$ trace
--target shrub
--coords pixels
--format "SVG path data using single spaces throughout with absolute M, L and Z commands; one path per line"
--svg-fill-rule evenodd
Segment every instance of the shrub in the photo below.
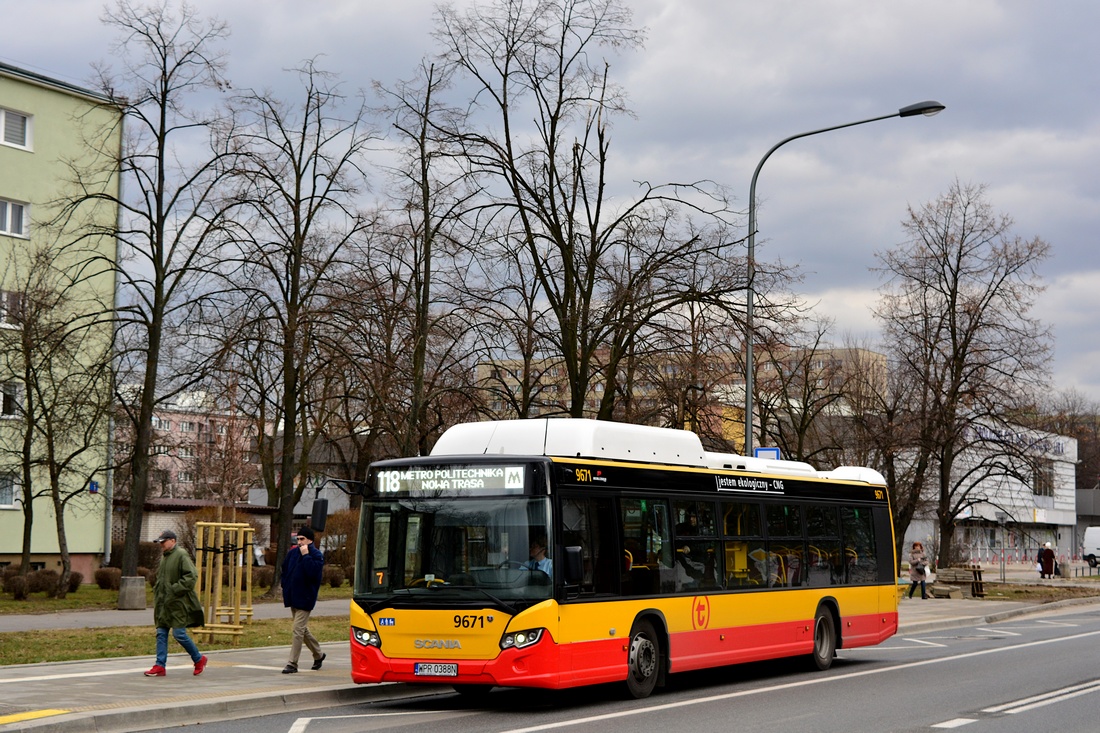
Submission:
M 347 565 L 343 568 L 345 577 L 353 586 L 354 584 L 354 565 Z
M 156 578 L 156 571 L 148 568 L 139 566 L 136 570 L 137 575 L 144 577 L 148 585 L 152 586 Z
M 138 554 L 137 565 L 140 567 L 149 567 L 156 568 L 163 553 L 160 545 L 155 542 L 140 542 L 138 548 Z M 124 543 L 120 541 L 112 542 L 111 558 L 108 567 L 121 568 L 121 564 L 124 550 Z
M 3 592 L 8 593 L 13 592 L 12 587 L 15 577 L 19 579 L 23 586 L 24 594 L 26 591 L 26 581 L 19 573 L 21 566 L 15 565 L 11 565 L 4 568 L 2 574 L 2 584 Z
M 274 578 L 274 568 L 270 566 L 256 566 L 252 568 L 253 582 L 254 587 L 268 588 L 272 585 Z
M 50 597 L 54 597 L 57 592 L 60 576 L 56 570 L 50 569 L 42 569 L 27 575 L 27 589 L 28 593 L 44 593 Z
M 100 589 L 107 590 L 119 590 L 121 583 L 121 568 L 108 567 L 106 568 L 100 568 L 96 570 L 94 575 L 96 583 Z
M 345 579 L 345 575 L 343 569 L 337 566 L 332 566 L 326 565 L 323 570 L 322 582 L 326 582 L 333 588 L 339 588 L 343 583 Z
M 28 596 L 27 585 L 27 581 L 24 576 L 14 575 L 4 580 L 4 591 L 12 594 L 13 599 L 19 601 L 26 600 Z
M 78 572 L 74 571 L 70 573 L 68 585 L 68 592 L 75 592 L 79 589 L 83 582 L 83 575 Z

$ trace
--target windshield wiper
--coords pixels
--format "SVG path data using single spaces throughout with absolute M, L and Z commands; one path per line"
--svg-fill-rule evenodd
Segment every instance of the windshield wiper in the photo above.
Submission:
M 439 592 L 442 590 L 455 590 L 464 589 L 476 590 L 493 602 L 496 607 L 514 616 L 518 614 L 519 609 L 515 607 L 480 587 L 471 585 L 453 586 L 440 585 L 432 588 L 432 592 Z

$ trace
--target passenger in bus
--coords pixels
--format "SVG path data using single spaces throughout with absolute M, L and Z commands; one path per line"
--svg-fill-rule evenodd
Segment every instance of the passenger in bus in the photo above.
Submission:
M 530 547 L 530 560 L 523 566 L 532 571 L 536 570 L 541 571 L 548 576 L 551 576 L 552 562 L 546 555 L 546 542 L 545 535 L 535 534 L 531 536 Z

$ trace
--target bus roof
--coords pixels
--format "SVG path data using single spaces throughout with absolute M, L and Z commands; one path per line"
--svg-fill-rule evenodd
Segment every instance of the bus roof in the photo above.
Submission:
M 576 418 L 535 418 L 537 419 L 490 421 L 458 424 L 448 429 L 439 439 L 431 452 L 431 456 L 492 454 L 499 455 L 540 455 L 556 457 L 602 459 L 799 476 L 813 478 L 885 484 L 884 478 L 871 468 L 842 466 L 823 473 L 805 462 L 776 460 L 705 451 L 698 436 L 691 431 Z

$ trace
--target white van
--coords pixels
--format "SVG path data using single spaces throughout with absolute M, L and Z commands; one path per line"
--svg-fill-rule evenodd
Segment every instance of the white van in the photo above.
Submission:
M 1100 561 L 1100 526 L 1090 526 L 1085 529 L 1083 545 L 1083 559 L 1087 561 L 1090 567 L 1096 567 Z

